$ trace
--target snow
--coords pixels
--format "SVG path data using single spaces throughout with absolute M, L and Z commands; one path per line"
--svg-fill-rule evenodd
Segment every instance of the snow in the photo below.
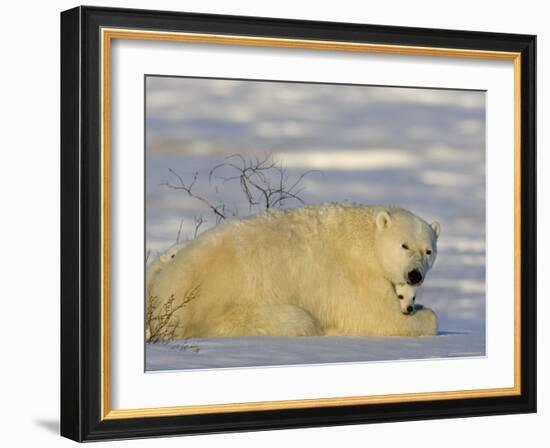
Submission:
M 304 178 L 302 197 L 307 204 L 347 200 L 364 204 L 392 204 L 408 209 L 429 221 L 439 220 L 442 229 L 436 265 L 417 292 L 417 302 L 435 310 L 440 320 L 440 335 L 428 338 L 376 338 L 354 337 L 211 339 L 193 341 L 200 351 L 191 350 L 181 341 L 146 347 L 147 369 L 158 370 L 355 361 L 372 361 L 485 355 L 485 92 L 402 88 L 147 77 L 146 142 L 146 249 L 151 259 L 174 244 L 181 226 L 181 239 L 193 237 L 195 216 L 207 219 L 199 233 L 216 224 L 215 217 L 199 202 L 161 184 L 178 181 L 169 173 L 171 168 L 188 183 L 198 173 L 194 191 L 202 196 L 225 203 L 241 217 L 250 211 L 236 183 L 222 183 L 218 178 L 208 179 L 209 170 L 235 153 L 248 157 L 270 153 L 287 168 L 290 181 L 307 170 L 321 170 Z M 296 202 L 287 202 L 284 206 L 298 206 Z
M 442 332 L 438 336 L 414 337 L 380 337 L 346 336 L 304 337 L 252 337 L 179 340 L 146 345 L 146 371 L 161 371 L 179 369 L 200 369 L 312 364 L 380 361 L 435 358 L 483 356 L 485 352 L 484 339 L 478 332 Z

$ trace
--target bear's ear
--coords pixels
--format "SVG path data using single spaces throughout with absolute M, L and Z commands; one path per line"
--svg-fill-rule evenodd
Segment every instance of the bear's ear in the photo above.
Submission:
M 440 233 L 440 229 L 441 227 L 439 223 L 438 222 L 434 222 L 430 225 L 436 235 L 436 237 L 439 237 Z
M 385 211 L 382 211 L 377 214 L 376 221 L 376 223 L 378 230 L 382 230 L 390 227 L 391 225 L 391 218 L 389 214 Z

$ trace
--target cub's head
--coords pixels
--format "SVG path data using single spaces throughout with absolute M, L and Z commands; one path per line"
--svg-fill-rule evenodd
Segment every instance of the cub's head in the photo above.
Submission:
M 395 293 L 398 297 L 401 310 L 402 313 L 406 315 L 414 314 L 415 310 L 416 292 L 417 288 L 416 286 L 412 286 L 406 283 L 394 285 Z
M 420 218 L 405 210 L 399 209 L 381 209 L 376 213 L 375 220 L 375 239 L 374 237 L 376 255 L 385 273 L 387 279 L 394 284 L 406 283 L 412 286 L 419 286 L 423 281 L 427 273 L 434 263 L 437 255 L 437 242 L 440 232 L 440 225 L 436 222 L 428 224 Z
M 178 243 L 172 246 L 162 254 L 159 256 L 159 260 L 163 263 L 166 264 L 173 260 L 177 254 L 182 248 L 186 246 L 186 243 Z

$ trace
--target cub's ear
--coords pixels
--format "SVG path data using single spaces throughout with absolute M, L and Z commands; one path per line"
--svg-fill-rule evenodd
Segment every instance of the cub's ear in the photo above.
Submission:
M 438 222 L 434 222 L 430 225 L 436 235 L 436 237 L 439 237 L 441 228 L 440 224 Z
M 390 227 L 391 225 L 391 218 L 389 214 L 385 211 L 381 211 L 377 214 L 376 219 L 376 223 L 378 230 L 382 230 Z

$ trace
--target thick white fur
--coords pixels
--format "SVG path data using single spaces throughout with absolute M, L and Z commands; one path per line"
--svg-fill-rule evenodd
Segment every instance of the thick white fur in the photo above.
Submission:
M 179 325 L 174 337 L 208 337 L 257 335 L 290 336 L 335 334 L 360 335 L 395 335 L 412 336 L 437 334 L 437 318 L 434 312 L 425 308 L 411 315 L 403 315 L 393 285 L 405 283 L 407 272 L 417 268 L 425 276 L 435 259 L 439 226 L 436 222 L 430 226 L 420 218 L 403 209 L 391 207 L 331 204 L 265 212 L 251 217 L 227 220 L 203 234 L 176 253 L 175 257 L 151 277 L 147 288 L 149 295 L 158 299 L 158 310 L 173 295 L 175 304 L 182 303 L 190 290 L 198 291 L 197 296 L 173 314 Z M 427 248 L 433 253 L 426 256 Z M 408 250 L 401 248 L 406 242 Z
M 408 306 L 415 308 L 415 300 L 417 287 L 406 283 L 402 284 L 395 284 L 395 291 L 399 300 L 401 311 L 406 314 L 410 314 L 408 311 Z
M 165 265 L 172 261 L 175 257 L 175 255 L 188 243 L 179 243 L 172 246 L 167 250 L 156 258 L 147 266 L 146 270 L 146 274 L 147 296 L 151 295 L 150 294 L 150 288 L 155 278 Z

